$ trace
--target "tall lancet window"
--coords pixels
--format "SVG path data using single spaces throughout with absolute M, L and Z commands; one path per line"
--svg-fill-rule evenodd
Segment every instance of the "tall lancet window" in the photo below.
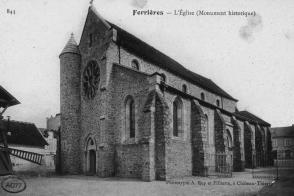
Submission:
M 231 149 L 233 145 L 233 143 L 231 135 L 229 130 L 227 128 L 226 133 L 226 145 L 231 151 Z
M 210 143 L 209 132 L 209 119 L 207 114 L 205 114 L 206 126 L 207 135 L 207 139 L 208 145 Z
M 179 137 L 182 132 L 183 126 L 183 105 L 181 100 L 179 99 L 181 98 L 176 98 L 174 102 L 173 103 L 173 136 L 178 137 Z
M 126 134 L 129 138 L 134 138 L 135 136 L 135 103 L 132 97 L 130 96 L 128 97 L 127 98 L 125 108 L 126 108 L 126 112 L 125 116 Z
M 89 35 L 89 46 L 90 48 L 93 44 L 93 34 L 91 32 Z

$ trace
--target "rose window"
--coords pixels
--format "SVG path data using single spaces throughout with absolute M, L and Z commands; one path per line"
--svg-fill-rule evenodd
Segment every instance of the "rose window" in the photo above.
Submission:
M 98 89 L 100 78 L 100 72 L 99 67 L 96 62 L 92 62 L 94 61 L 91 62 L 90 61 L 84 71 L 83 78 L 83 84 L 84 92 L 87 97 L 87 98 L 92 99 L 94 98 Z

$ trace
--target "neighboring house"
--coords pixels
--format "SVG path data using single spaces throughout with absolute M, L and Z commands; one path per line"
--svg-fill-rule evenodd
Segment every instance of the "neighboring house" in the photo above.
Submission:
M 59 131 L 60 127 L 60 114 L 56 114 L 56 116 L 55 117 L 51 116 L 51 117 L 46 119 L 47 123 L 46 121 L 47 126 L 46 129 L 42 128 L 39 128 L 39 129 L 42 133 L 48 144 L 48 145 L 45 146 L 44 157 L 46 166 L 50 169 L 55 169 L 56 154 L 57 144 L 57 140 L 55 136 L 55 133 Z
M 271 128 L 272 134 L 272 139 L 273 153 L 275 165 L 284 166 L 294 166 L 294 125 L 287 127 L 279 127 Z
M 48 144 L 36 126 L 32 123 L 16 121 L 12 121 L 3 120 L 4 127 L 6 128 L 7 135 L 7 139 L 8 147 L 11 148 L 40 154 L 44 154 L 45 146 Z M 36 164 L 26 160 L 10 155 L 13 168 L 14 171 L 32 171 L 36 168 L 40 166 Z
M 244 167 L 248 168 L 266 166 L 270 163 L 269 159 L 271 150 L 269 123 L 247 111 L 237 111 L 237 100 L 211 80 L 189 70 L 174 60 L 138 38 L 104 19 L 98 14 L 94 7 L 90 5 L 79 45 L 75 40 L 73 34 L 59 56 L 60 60 L 61 156 L 61 169 L 62 173 L 78 174 L 82 173 L 96 175 L 104 177 L 109 176 L 136 177 L 148 181 L 179 177 L 205 174 L 207 170 L 212 173 L 221 171 L 224 163 L 228 170 L 243 171 Z

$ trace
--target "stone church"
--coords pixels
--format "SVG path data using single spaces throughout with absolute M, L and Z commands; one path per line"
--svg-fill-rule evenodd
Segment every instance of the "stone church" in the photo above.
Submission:
M 79 45 L 72 35 L 60 55 L 61 148 L 61 169 L 63 174 L 81 174 L 96 175 L 102 177 L 114 176 L 139 178 L 146 181 L 159 180 L 164 180 L 175 177 L 203 175 L 218 170 L 219 166 L 217 158 L 218 153 L 223 154 L 223 158 L 233 171 L 241 171 L 247 168 L 265 166 L 269 163 L 271 148 L 269 123 L 246 111 L 237 111 L 237 100 L 209 79 L 190 71 L 174 60 L 126 31 L 104 19 L 98 14 L 94 7 L 90 5 Z

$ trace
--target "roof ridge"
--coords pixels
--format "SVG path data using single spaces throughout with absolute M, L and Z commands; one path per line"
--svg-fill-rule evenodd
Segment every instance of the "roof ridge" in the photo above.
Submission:
M 34 146 L 42 146 L 47 145 L 47 143 L 41 132 L 39 128 L 37 128 L 35 124 L 30 122 L 26 122 L 13 120 L 10 120 L 9 123 L 10 123 L 9 127 L 11 127 L 9 129 L 12 134 L 7 137 L 7 142 L 10 144 L 31 145 Z M 6 129 L 8 129 L 7 124 L 8 126 L 8 121 L 6 118 L 3 123 L 4 123 Z
M 36 125 L 34 123 L 30 122 L 21 121 L 15 120 L 9 120 L 9 122 L 13 122 L 25 124 Z M 8 122 L 8 120 L 6 119 L 4 119 L 2 120 Z
M 109 22 L 105 20 L 98 12 L 95 7 L 91 4 L 89 7 L 89 11 L 90 10 L 103 22 L 105 26 L 109 29 L 111 28 L 111 25 L 107 23 Z

